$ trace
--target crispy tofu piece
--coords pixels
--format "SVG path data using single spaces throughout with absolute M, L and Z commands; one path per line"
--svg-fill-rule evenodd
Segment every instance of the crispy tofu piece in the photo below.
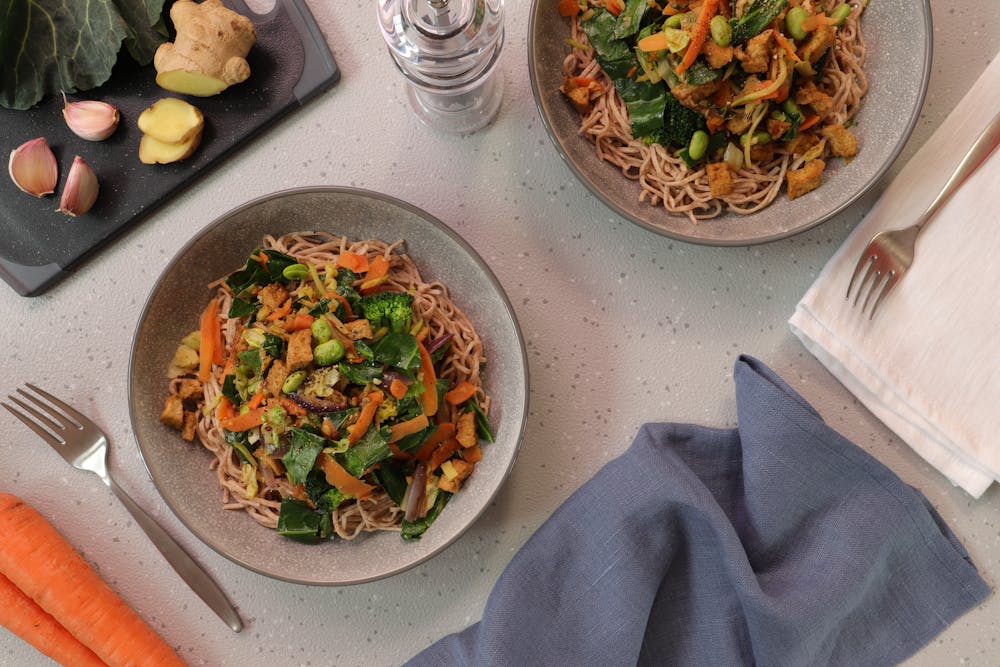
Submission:
M 589 96 L 589 90 L 584 87 L 577 87 L 564 90 L 564 94 L 579 114 L 589 114 L 592 108 Z
M 473 447 L 477 442 L 474 413 L 470 412 L 465 412 L 457 420 L 455 437 L 463 448 Z
M 714 69 L 719 69 L 730 63 L 734 56 L 734 47 L 730 46 L 721 47 L 712 39 L 710 38 L 705 40 L 701 52 L 705 57 L 707 64 Z
M 285 287 L 279 283 L 271 283 L 261 289 L 257 295 L 262 305 L 266 307 L 270 310 L 274 310 L 280 306 L 289 298 L 289 294 Z
M 751 146 L 749 151 L 751 162 L 768 162 L 774 159 L 775 152 L 774 143 L 771 142 L 760 144 L 755 144 Z
M 353 341 L 358 340 L 371 338 L 374 334 L 369 320 L 361 318 L 350 322 L 344 323 L 342 330 L 345 335 Z
M 811 80 L 800 85 L 796 90 L 794 99 L 797 104 L 810 106 L 816 114 L 823 116 L 833 107 L 833 98 L 828 94 L 820 90 Z
M 197 416 L 194 412 L 188 411 L 183 412 L 183 425 L 181 431 L 182 438 L 189 442 L 193 441 L 197 427 Z
M 819 143 L 820 139 L 814 132 L 807 132 L 805 133 L 800 133 L 793 139 L 786 143 L 788 150 L 795 155 L 803 155 Z
M 823 25 L 812 32 L 805 43 L 801 48 L 800 55 L 802 59 L 814 64 L 819 60 L 822 56 L 836 41 L 836 27 L 827 25 Z
M 735 57 L 741 62 L 743 70 L 748 73 L 764 73 L 769 71 L 772 56 L 774 43 L 773 30 L 768 28 L 752 38 L 744 45 L 735 49 Z
M 272 396 L 280 396 L 282 389 L 284 383 L 290 373 L 287 366 L 284 361 L 278 359 L 273 362 L 267 374 L 265 383 L 268 394 Z
M 750 129 L 751 121 L 742 115 L 738 115 L 727 120 L 726 125 L 727 130 L 732 134 L 741 135 Z
M 203 388 L 202 384 L 199 380 L 191 378 L 183 378 L 178 384 L 176 393 L 183 402 L 191 401 L 195 401 L 203 396 Z
M 172 394 L 166 399 L 163 411 L 161 413 L 160 418 L 161 422 L 170 427 L 179 430 L 183 429 L 184 421 L 184 417 L 183 402 L 178 395 Z
M 773 118 L 769 118 L 766 123 L 767 131 L 774 139 L 778 139 L 791 127 L 791 123 Z
M 857 154 L 857 140 L 855 136 L 841 124 L 834 124 L 823 127 L 820 132 L 822 136 L 828 139 L 832 152 L 835 156 L 848 158 L 853 157 Z
M 815 159 L 807 162 L 802 168 L 788 172 L 787 177 L 788 195 L 790 200 L 803 195 L 817 188 L 821 183 L 821 177 L 822 173 L 825 168 L 825 162 L 819 159 Z
M 717 163 L 709 163 L 706 167 L 711 193 L 713 197 L 723 197 L 732 193 L 733 189 L 733 182 L 731 170 L 726 162 L 719 162 Z
M 452 459 L 442 464 L 442 470 L 443 474 L 439 480 L 439 488 L 446 491 L 453 493 L 457 492 L 461 486 L 461 482 L 468 478 L 474 469 L 474 464 L 458 459 Z
M 291 334 L 288 341 L 285 363 L 288 372 L 293 372 L 307 366 L 312 362 L 313 358 L 311 343 L 312 335 L 310 329 L 302 329 Z
M 699 111 L 699 103 L 710 97 L 716 93 L 724 83 L 721 79 L 712 82 L 696 85 L 681 83 L 677 83 L 669 89 L 671 93 L 682 105 Z

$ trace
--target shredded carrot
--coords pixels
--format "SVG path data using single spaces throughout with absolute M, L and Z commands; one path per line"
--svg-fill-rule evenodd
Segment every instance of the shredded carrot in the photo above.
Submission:
M 822 11 L 814 15 L 808 16 L 802 20 L 802 29 L 807 32 L 812 32 L 823 26 L 829 25 L 833 25 L 834 21 L 828 17 Z
M 444 397 L 445 401 L 452 405 L 459 405 L 474 396 L 476 392 L 476 386 L 471 382 L 463 380 L 456 385 L 453 389 L 445 393 Z
M 404 397 L 408 388 L 407 384 L 396 378 L 394 378 L 389 385 L 389 392 L 394 398 L 399 399 Z
M 365 294 L 370 293 L 370 291 L 388 281 L 389 262 L 384 256 L 380 255 L 372 260 L 364 281 L 360 284 L 360 293 Z
M 264 268 L 267 266 L 269 259 L 268 255 L 262 250 L 258 255 L 257 258 L 261 266 Z
M 626 75 L 627 78 L 633 78 L 635 75 L 637 71 L 637 66 L 633 65 L 634 66 L 631 66 Z
M 804 119 L 799 128 L 799 132 L 810 128 L 817 124 L 820 120 L 820 116 L 817 114 L 811 114 Z
M 796 53 L 794 45 L 778 30 L 775 30 L 772 34 L 774 35 L 776 43 L 787 53 L 794 62 L 801 62 L 801 58 Z
M 286 321 L 284 325 L 284 330 L 288 333 L 292 333 L 304 329 L 310 328 L 315 319 L 316 318 L 307 313 L 298 313 L 292 318 Z
M 615 16 L 620 15 L 624 8 L 623 0 L 605 0 L 605 9 L 610 13 Z
M 274 321 L 285 317 L 290 314 L 292 306 L 292 299 L 288 298 L 283 304 L 271 312 L 266 318 L 270 321 Z
M 258 407 L 258 408 L 247 411 L 220 423 L 224 429 L 233 432 L 242 432 L 261 425 L 265 409 Z
M 354 319 L 354 315 L 351 307 L 349 303 L 345 297 L 335 292 L 331 292 L 326 294 L 327 298 L 333 299 L 338 301 L 344 305 L 345 309 L 346 319 Z
M 706 125 L 708 130 L 712 133 L 716 132 L 724 126 L 726 122 L 725 118 L 719 115 L 713 115 L 706 118 Z
M 392 426 L 389 442 L 394 443 L 407 436 L 418 432 L 428 427 L 429 421 L 425 415 L 422 414 L 410 419 L 396 424 Z
M 295 416 L 303 416 L 309 413 L 308 411 L 294 401 L 284 396 L 279 398 L 279 403 L 285 410 L 289 414 Z M 324 421 L 330 421 L 325 419 Z
M 455 438 L 450 438 L 440 445 L 432 454 L 427 464 L 428 471 L 434 471 L 445 461 L 450 458 L 453 454 L 461 448 L 459 441 Z
M 375 390 L 368 393 L 363 400 L 362 407 L 357 419 L 352 425 L 347 428 L 349 443 L 352 445 L 359 441 L 371 424 L 378 406 L 384 399 L 383 393 L 379 390 Z
M 0 534 L 3 538 L 0 548 L 0 572 L 19 590 L 101 660 L 110 664 L 141 664 L 162 667 L 180 666 L 185 664 L 168 645 L 101 578 L 45 518 L 21 499 L 9 494 L 0 494 Z M 28 628 L 37 640 L 41 638 L 42 628 Z M 80 661 L 66 660 L 66 664 L 93 664 Z
M 456 430 L 454 423 L 447 422 L 439 425 L 435 431 L 431 434 L 416 453 L 415 458 L 422 461 L 427 461 L 439 444 L 453 437 Z
M 475 463 L 482 460 L 482 450 L 479 444 L 461 450 L 461 455 L 464 460 L 471 463 Z
M 339 268 L 345 268 L 360 274 L 368 271 L 369 265 L 367 256 L 344 250 L 338 257 L 335 265 Z
M 690 39 L 681 63 L 675 71 L 679 74 L 685 72 L 695 61 L 702 48 L 709 33 L 710 22 L 716 13 L 718 6 L 718 0 L 705 0 L 702 6 L 696 22 L 690 30 Z
M 429 417 L 435 415 L 438 409 L 438 397 L 436 385 L 436 375 L 431 358 L 425 347 L 422 343 L 417 343 L 421 361 L 421 381 L 424 387 L 424 391 L 421 397 L 421 401 L 424 413 Z
M 234 404 L 232 402 L 228 397 L 224 396 L 220 400 L 216 412 L 217 419 L 221 422 L 231 419 L 237 415 Z
M 564 17 L 571 17 L 580 13 L 580 6 L 578 0 L 560 0 L 558 7 L 559 14 Z
M 375 487 L 351 475 L 331 456 L 322 451 L 316 459 L 317 465 L 322 469 L 328 482 L 346 495 L 358 498 L 364 498 L 371 494 Z
M 262 403 L 265 397 L 265 393 L 262 391 L 258 391 L 247 403 L 248 408 L 251 410 L 257 409 Z
M 202 314 L 200 325 L 199 372 L 198 377 L 201 382 L 207 382 L 211 375 L 211 368 L 213 363 L 221 363 L 221 342 L 220 327 L 218 317 L 218 298 L 213 298 L 208 304 Z
M 394 443 L 389 443 L 388 447 L 392 453 L 394 459 L 401 460 L 411 460 L 414 458 L 413 455 L 403 451 Z

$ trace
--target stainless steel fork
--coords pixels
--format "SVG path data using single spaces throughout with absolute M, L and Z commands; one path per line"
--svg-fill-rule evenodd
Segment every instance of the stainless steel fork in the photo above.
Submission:
M 846 292 L 846 298 L 850 299 L 853 286 L 857 278 L 864 273 L 852 303 L 856 306 L 863 292 L 866 296 L 861 307 L 862 313 L 866 310 L 871 299 L 875 298 L 869 313 L 869 319 L 873 318 L 875 312 L 888 292 L 894 287 L 913 262 L 917 236 L 926 224 L 974 171 L 979 167 L 1000 143 L 1000 112 L 993 118 L 968 151 L 942 189 L 913 225 L 902 229 L 883 231 L 873 236 L 859 258 Z M 865 293 L 865 285 L 871 283 Z
M 32 394 L 19 387 L 16 391 L 20 398 L 12 394 L 7 397 L 17 408 L 5 402 L 0 404 L 51 446 L 68 462 L 76 468 L 97 474 L 119 499 L 172 567 L 199 597 L 236 632 L 242 631 L 243 624 L 236 610 L 223 591 L 191 556 L 148 514 L 136 504 L 108 473 L 107 462 L 108 440 L 102 430 L 93 422 L 69 405 L 34 385 L 25 382 Z

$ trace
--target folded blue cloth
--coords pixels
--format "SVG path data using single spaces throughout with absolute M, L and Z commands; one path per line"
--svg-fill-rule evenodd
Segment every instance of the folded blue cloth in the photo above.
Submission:
M 906 484 L 876 460 L 827 426 L 815 410 L 772 371 L 753 358 L 742 356 L 734 369 L 739 427 L 725 430 L 678 424 L 643 425 L 631 448 L 580 488 L 548 519 L 516 555 L 489 595 L 482 622 L 442 639 L 412 659 L 408 665 L 700 665 L 891 665 L 905 659 L 991 593 L 961 545 L 921 493 Z

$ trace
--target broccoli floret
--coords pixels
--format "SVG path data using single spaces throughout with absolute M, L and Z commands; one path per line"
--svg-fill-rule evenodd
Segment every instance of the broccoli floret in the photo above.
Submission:
M 695 111 L 683 105 L 672 95 L 668 93 L 666 97 L 666 102 L 663 119 L 664 123 L 662 134 L 658 139 L 664 144 L 683 147 L 688 146 L 694 131 L 705 129 L 705 121 L 703 116 Z
M 375 294 L 362 296 L 359 304 L 363 315 L 371 324 L 373 328 L 387 327 L 393 332 L 399 333 L 409 330 L 413 313 L 412 308 L 413 296 L 407 293 L 389 292 L 381 292 Z

